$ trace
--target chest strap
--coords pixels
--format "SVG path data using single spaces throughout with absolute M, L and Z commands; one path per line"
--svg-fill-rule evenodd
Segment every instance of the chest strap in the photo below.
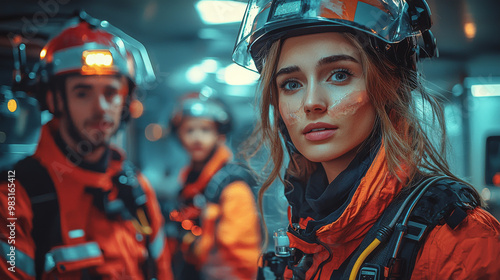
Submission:
M 360 246 L 353 254 L 345 270 L 343 279 L 349 279 L 352 270 L 356 268 L 356 263 L 369 249 L 377 238 L 381 240 L 386 239 L 384 246 L 377 246 L 365 259 L 356 279 L 410 279 L 412 274 L 418 253 L 428 234 L 435 226 L 447 224 L 450 228 L 454 229 L 468 216 L 466 211 L 475 208 L 479 203 L 470 187 L 448 178 L 431 178 L 424 179 L 419 185 L 415 187 L 413 192 L 403 192 L 390 204 L 381 217 L 367 234 Z M 385 237 L 379 237 L 383 231 Z
M 251 187 L 257 184 L 248 168 L 240 164 L 231 162 L 223 166 L 212 178 L 207 185 L 204 191 L 204 194 L 207 200 L 214 203 L 218 203 L 222 192 L 225 187 L 234 182 L 239 181 L 243 181 Z M 252 189 L 252 193 L 254 190 Z
M 99 265 L 103 263 L 104 261 L 101 250 L 97 242 L 89 242 L 72 246 L 64 246 L 56 247 L 49 251 L 45 256 L 45 264 L 44 269 L 47 273 L 56 267 L 60 272 L 71 271 L 86 268 L 90 266 Z
M 62 242 L 59 205 L 54 184 L 46 168 L 40 164 L 40 162 L 33 157 L 28 157 L 18 162 L 14 167 L 18 176 L 17 178 L 25 189 L 30 199 L 33 216 L 33 228 L 31 234 L 35 244 L 35 265 L 36 279 L 41 279 L 44 269 L 44 262 L 46 253 L 53 247 L 61 244 Z

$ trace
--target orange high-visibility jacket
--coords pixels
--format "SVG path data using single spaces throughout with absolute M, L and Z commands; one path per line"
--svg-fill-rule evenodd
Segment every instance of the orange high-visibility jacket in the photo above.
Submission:
M 457 228 L 452 229 L 446 224 L 436 226 L 429 234 L 418 254 L 411 279 L 417 280 L 470 279 L 500 279 L 500 224 L 492 215 L 478 207 L 469 211 L 467 216 Z M 323 246 L 306 242 L 288 232 L 291 247 L 296 248 L 307 254 L 313 254 L 313 264 L 307 271 L 305 279 L 329 279 L 333 271 L 338 269 L 347 258 L 354 252 L 375 222 L 404 186 L 397 179 L 388 172 L 383 144 L 355 192 L 348 206 L 337 220 L 323 226 L 316 231 L 317 238 L 332 250 L 331 260 L 319 268 L 320 264 L 328 259 L 329 253 Z M 299 228 L 305 229 L 308 223 L 314 219 L 310 218 L 299 218 Z M 292 279 L 292 271 L 287 269 L 285 273 L 285 279 Z M 289 219 L 290 225 L 292 220 L 291 209 L 289 209 Z M 312 278 L 317 270 L 316 277 Z
M 143 265 L 149 253 L 156 263 L 158 271 L 158 279 L 173 279 L 169 264 L 170 255 L 167 249 L 162 228 L 163 220 L 154 192 L 144 176 L 138 174 L 138 180 L 146 195 L 146 211 L 152 231 L 148 237 L 149 251 L 146 247 L 146 235 L 139 233 L 130 220 L 112 220 L 107 218 L 106 214 L 93 205 L 93 196 L 85 191 L 86 187 L 100 188 L 104 191 L 115 191 L 111 178 L 122 169 L 123 155 L 119 160 L 117 151 L 113 149 L 114 156 L 110 160 L 105 172 L 98 172 L 85 169 L 73 164 L 57 145 L 53 137 L 57 124 L 53 121 L 43 126 L 38 147 L 33 157 L 46 169 L 54 185 L 57 196 L 60 220 L 60 229 L 62 244 L 51 248 L 45 256 L 45 268 L 41 279 L 80 279 L 83 273 L 102 279 L 144 279 Z M 0 242 L 1 248 L 0 279 L 35 279 L 35 244 L 32 235 L 34 214 L 28 194 L 19 181 L 7 182 L 5 177 L 0 184 L 0 215 L 4 221 L 12 222 L 6 218 L 15 218 L 15 233 L 5 226 L 0 227 Z M 15 209 L 8 210 L 7 203 L 9 196 L 15 196 Z M 45 225 L 44 230 L 51 230 L 50 225 Z M 31 175 L 15 173 L 18 177 Z M 11 257 L 13 251 L 15 256 Z
M 201 234 L 189 247 L 189 251 L 184 253 L 187 259 L 201 269 L 205 279 L 255 279 L 258 268 L 258 260 L 260 252 L 261 230 L 254 195 L 248 184 L 243 181 L 235 181 L 223 187 L 218 203 L 208 202 L 204 209 L 199 209 L 201 224 Z M 220 146 L 204 167 L 195 183 L 185 184 L 181 192 L 181 200 L 188 200 L 193 198 L 197 195 L 203 193 L 210 180 L 232 157 L 231 151 L 225 146 Z M 181 174 L 181 180 L 184 184 L 191 168 L 187 167 Z

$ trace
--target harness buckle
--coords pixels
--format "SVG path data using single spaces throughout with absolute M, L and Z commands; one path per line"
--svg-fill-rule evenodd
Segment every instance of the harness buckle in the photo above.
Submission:
M 406 238 L 419 242 L 424 234 L 427 228 L 427 226 L 426 225 L 411 221 L 408 221 L 406 234 L 405 235 Z
M 360 270 L 359 274 L 357 278 L 359 280 L 383 280 L 384 278 L 383 271 L 385 270 L 379 265 L 367 263 L 362 266 Z

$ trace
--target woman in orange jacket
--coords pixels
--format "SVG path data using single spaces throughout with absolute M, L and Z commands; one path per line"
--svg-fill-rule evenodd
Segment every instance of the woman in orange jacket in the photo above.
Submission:
M 263 193 L 277 177 L 284 181 L 289 210 L 288 240 L 282 236 L 275 238 L 286 267 L 284 278 L 292 279 L 500 279 L 500 223 L 480 207 L 481 203 L 476 191 L 451 173 L 444 157 L 444 131 L 440 147 L 432 142 L 425 129 L 436 119 L 438 128 L 444 129 L 443 112 L 435 97 L 426 92 L 420 83 L 416 65 L 418 58 L 432 57 L 437 50 L 431 31 L 430 10 L 424 0 L 328 0 L 306 1 L 250 0 L 232 58 L 240 65 L 261 72 L 261 92 L 260 101 L 262 142 L 269 145 L 274 167 L 259 193 L 260 209 Z M 284 180 L 280 177 L 285 147 L 290 157 Z M 419 46 L 416 41 L 421 37 L 426 46 Z M 431 112 L 430 120 L 422 112 Z
M 251 188 L 253 180 L 248 170 L 231 161 L 232 154 L 229 148 L 225 146 L 225 134 L 230 130 L 230 116 L 227 109 L 222 103 L 197 93 L 185 95 L 178 109 L 174 114 L 172 124 L 183 146 L 191 157 L 191 164 L 181 172 L 180 181 L 184 185 L 179 195 L 180 208 L 170 213 L 170 219 L 180 223 L 181 229 L 179 246 L 186 263 L 179 265 L 179 260 L 174 257 L 173 262 L 174 272 L 176 279 L 255 279 L 257 272 L 260 247 L 260 225 L 254 195 Z

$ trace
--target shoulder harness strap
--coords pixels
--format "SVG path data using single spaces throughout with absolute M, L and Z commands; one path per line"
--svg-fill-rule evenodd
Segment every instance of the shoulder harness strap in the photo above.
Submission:
M 252 175 L 250 170 L 246 166 L 236 163 L 231 162 L 223 166 L 212 178 L 207 185 L 205 189 L 204 194 L 207 200 L 211 202 L 217 203 L 224 188 L 230 184 L 236 181 L 245 181 L 250 187 L 255 196 L 254 186 L 256 185 L 256 180 Z
M 418 191 L 404 207 L 402 214 L 397 221 L 394 232 L 390 236 L 386 243 L 375 250 L 364 262 L 356 279 L 371 279 L 375 280 L 388 279 L 410 279 L 413 271 L 417 255 L 428 234 L 435 226 L 447 224 L 450 228 L 455 229 L 467 216 L 467 210 L 472 209 L 479 205 L 479 201 L 475 197 L 470 187 L 447 178 L 438 181 L 426 188 L 422 189 L 422 182 L 414 188 Z M 364 239 L 359 247 L 353 254 L 343 274 L 343 279 L 348 279 L 355 263 L 361 254 L 374 240 L 383 225 L 388 225 L 400 211 L 406 198 L 412 195 L 412 191 L 404 191 L 388 207 Z M 406 218 L 407 224 L 403 223 Z
M 45 256 L 48 251 L 53 247 L 62 244 L 59 204 L 54 184 L 46 168 L 40 164 L 40 162 L 33 157 L 27 157 L 16 164 L 14 168 L 19 175 L 17 179 L 19 180 L 29 196 L 31 203 L 33 215 L 33 226 L 32 235 L 36 247 L 35 256 L 35 268 L 37 279 L 41 279 L 41 276 L 44 270 Z

